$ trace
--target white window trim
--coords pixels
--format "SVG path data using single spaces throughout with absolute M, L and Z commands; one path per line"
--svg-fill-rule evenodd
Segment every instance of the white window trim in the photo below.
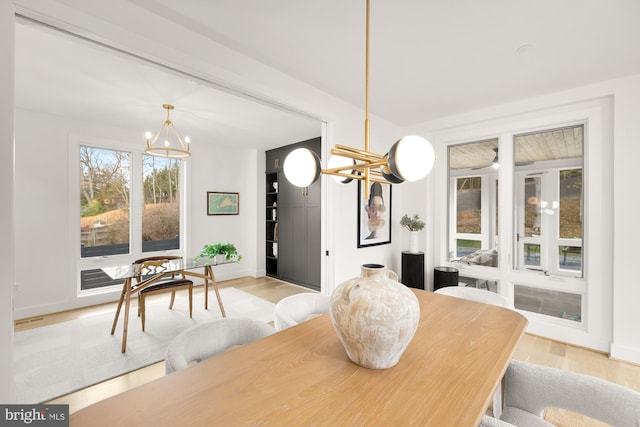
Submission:
M 567 280 L 564 290 L 583 293 L 583 310 L 581 323 L 523 312 L 530 322 L 528 328 L 529 332 L 573 344 L 608 352 L 611 340 L 612 316 L 612 258 L 613 212 L 606 206 L 612 206 L 612 149 L 604 149 L 612 145 L 613 130 L 612 122 L 613 110 L 611 96 L 594 99 L 466 125 L 435 132 L 433 140 L 438 142 L 439 156 L 445 166 L 438 169 L 439 173 L 435 179 L 434 196 L 436 210 L 434 231 L 434 262 L 438 265 L 460 266 L 448 261 L 448 184 L 448 146 L 499 136 L 509 141 L 513 134 L 538 131 L 575 124 L 585 123 L 584 178 L 584 207 L 585 211 L 583 245 L 586 249 L 583 256 L 584 268 L 584 284 L 572 283 L 580 279 Z M 529 281 L 540 287 L 553 286 L 554 277 L 543 276 L 534 280 L 527 275 L 502 267 L 498 269 L 470 266 L 460 274 L 500 281 L 499 292 L 513 301 L 513 283 L 528 285 Z M 499 266 L 511 266 L 514 254 L 512 249 L 513 215 L 503 216 L 500 221 L 499 246 Z M 499 168 L 500 185 L 499 206 L 513 206 L 513 177 L 510 168 Z M 511 159 L 513 155 L 513 144 L 501 144 L 501 159 Z
M 87 146 L 111 150 L 119 150 L 129 152 L 131 156 L 130 171 L 131 175 L 130 196 L 130 253 L 126 254 L 87 258 L 81 258 L 80 248 L 81 246 L 80 233 L 74 232 L 70 239 L 69 253 L 72 254 L 70 268 L 76 278 L 75 288 L 77 297 L 87 297 L 100 294 L 118 293 L 122 290 L 120 285 L 109 286 L 102 288 L 87 290 L 80 290 L 81 284 L 80 274 L 81 270 L 124 265 L 132 263 L 135 259 L 160 253 L 186 256 L 187 191 L 188 187 L 187 183 L 186 162 L 182 163 L 180 174 L 181 195 L 180 206 L 180 249 L 176 250 L 157 252 L 142 252 L 142 237 L 141 233 L 142 225 L 142 192 L 133 189 L 142 189 L 143 183 L 142 157 L 143 151 L 140 147 L 133 147 L 129 144 L 118 141 L 80 135 L 70 134 L 68 141 L 69 167 L 70 171 L 68 189 L 70 197 L 69 216 L 69 230 L 79 230 L 79 220 L 78 201 L 80 197 L 79 158 L 80 146 Z

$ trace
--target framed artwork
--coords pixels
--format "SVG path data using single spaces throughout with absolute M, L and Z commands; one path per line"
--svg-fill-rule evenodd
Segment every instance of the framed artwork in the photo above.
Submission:
M 391 209 L 392 205 L 391 190 L 391 184 L 370 183 L 370 195 L 368 199 L 364 200 L 364 181 L 358 180 L 358 248 L 386 244 L 391 244 Z
M 207 192 L 207 215 L 235 215 L 239 214 L 239 193 L 223 192 Z

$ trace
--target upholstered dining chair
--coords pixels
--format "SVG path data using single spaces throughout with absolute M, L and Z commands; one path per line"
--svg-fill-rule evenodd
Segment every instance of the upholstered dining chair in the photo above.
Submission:
M 172 309 L 175 299 L 175 291 L 183 289 L 188 289 L 189 297 L 189 313 L 192 318 L 192 307 L 193 281 L 186 279 L 183 274 L 172 274 L 172 275 L 153 282 L 146 285 L 142 284 L 144 277 L 137 277 L 133 290 L 138 289 L 138 315 L 141 317 L 142 331 L 145 331 L 145 312 L 146 302 L 145 300 L 147 296 L 160 293 L 171 292 L 171 297 L 169 309 Z M 142 258 L 133 262 L 134 268 L 147 271 L 150 275 L 162 273 L 163 268 L 163 264 L 171 260 L 181 259 L 181 256 L 155 256 Z
M 583 415 L 616 426 L 640 426 L 640 392 L 622 386 L 596 377 L 515 360 L 511 360 L 505 376 L 504 404 L 500 420 L 521 427 L 554 426 L 543 419 L 546 408 L 559 408 Z M 499 426 L 504 424 L 493 424 L 489 417 L 484 417 L 481 425 L 492 426 Z
M 165 358 L 165 370 L 166 374 L 187 368 L 191 363 L 196 363 L 226 351 L 232 347 L 247 344 L 275 333 L 275 329 L 266 323 L 247 318 L 223 318 L 196 325 L 182 332 L 169 343 Z
M 329 311 L 329 297 L 319 293 L 307 292 L 293 295 L 284 298 L 277 303 L 274 312 L 274 327 L 279 331 L 293 326 Z
M 480 425 L 479 423 L 478 427 L 518 427 L 505 421 L 492 417 L 488 415 L 484 415 L 481 420 Z

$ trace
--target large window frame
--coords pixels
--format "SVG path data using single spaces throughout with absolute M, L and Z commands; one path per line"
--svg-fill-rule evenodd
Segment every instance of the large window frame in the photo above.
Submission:
M 79 232 L 73 237 L 74 245 L 77 249 L 73 268 L 76 272 L 76 294 L 80 296 L 112 292 L 116 289 L 120 289 L 122 283 L 110 282 L 104 286 L 91 289 L 82 289 L 82 271 L 97 271 L 103 268 L 129 264 L 140 257 L 164 254 L 186 256 L 186 248 L 185 236 L 187 212 L 187 178 L 186 168 L 187 162 L 183 161 L 180 168 L 180 222 L 179 249 L 152 251 L 143 251 L 142 230 L 143 200 L 143 152 L 140 147 L 121 142 L 82 136 L 70 135 L 69 142 L 69 163 L 74 171 L 78 170 L 80 163 L 80 147 L 85 146 L 108 150 L 121 151 L 130 153 L 130 204 L 129 213 L 130 217 L 129 248 L 128 253 L 120 254 L 82 257 L 81 250 L 81 238 Z M 71 195 L 70 220 L 73 225 L 70 229 L 79 230 L 80 214 L 78 204 L 80 197 L 80 178 L 78 172 L 70 174 L 69 190 Z
M 611 341 L 611 312 L 613 271 L 612 240 L 613 231 L 612 212 L 606 208 L 612 204 L 612 190 L 611 147 L 613 139 L 613 108 L 610 96 L 554 107 L 540 108 L 532 112 L 515 114 L 445 129 L 434 134 L 432 139 L 438 142 L 438 158 L 443 160 L 436 174 L 434 192 L 435 219 L 434 228 L 434 265 L 446 265 L 460 268 L 460 275 L 480 280 L 487 280 L 499 283 L 497 292 L 514 301 L 514 286 L 528 286 L 546 292 L 555 290 L 580 295 L 582 299 L 580 321 L 558 318 L 528 311 L 521 311 L 529 320 L 528 332 L 554 339 L 607 352 Z M 584 124 L 584 233 L 582 237 L 584 270 L 582 278 L 561 276 L 542 272 L 517 270 L 513 268 L 515 255 L 515 218 L 508 209 L 515 209 L 515 180 L 513 172 L 513 135 L 577 125 Z M 501 209 L 498 234 L 499 268 L 459 264 L 451 261 L 449 250 L 450 236 L 448 154 L 449 146 L 497 137 L 500 141 L 500 160 L 498 205 Z

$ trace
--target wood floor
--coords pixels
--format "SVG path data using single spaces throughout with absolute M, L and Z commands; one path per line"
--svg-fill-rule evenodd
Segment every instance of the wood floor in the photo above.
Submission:
M 557 342 L 541 337 L 525 334 L 516 348 L 514 358 L 529 362 L 592 375 L 640 391 L 640 366 L 610 359 L 607 355 L 589 350 Z M 71 413 L 98 401 L 151 381 L 164 375 L 164 361 L 155 364 L 53 400 L 47 403 L 57 403 L 68 404 Z M 308 289 L 270 278 L 255 278 L 247 277 L 218 283 L 220 287 L 234 287 L 274 303 L 287 296 L 302 292 L 308 292 Z M 106 312 L 114 312 L 116 303 L 112 303 L 33 318 L 16 321 L 16 331 L 74 319 Z M 546 415 L 546 420 L 558 426 L 567 427 L 602 426 L 607 425 L 563 410 L 549 409 Z M 194 292 L 203 292 L 202 288 L 198 287 Z

